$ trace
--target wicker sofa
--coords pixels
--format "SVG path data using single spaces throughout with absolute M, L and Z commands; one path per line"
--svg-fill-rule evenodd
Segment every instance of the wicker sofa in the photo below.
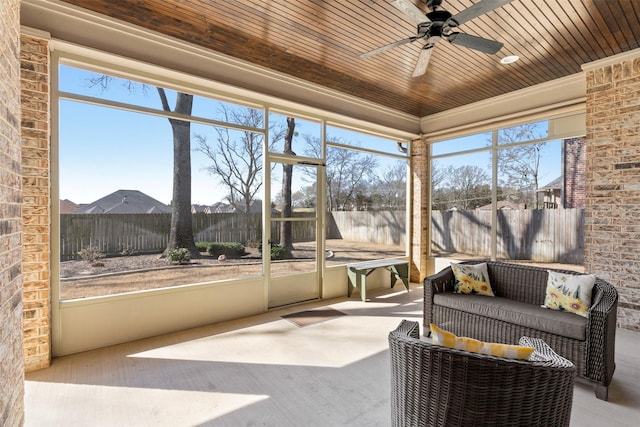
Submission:
M 397 328 L 389 334 L 389 342 L 391 365 L 391 401 L 392 425 L 397 427 L 424 426 L 471 426 L 475 427 L 534 426 L 569 426 L 573 399 L 575 368 L 571 362 L 557 355 L 542 340 L 523 337 L 519 344 L 536 348 L 529 360 L 507 359 L 438 346 L 419 339 L 419 322 L 403 320 Z
M 542 339 L 557 353 L 573 362 L 577 368 L 577 380 L 593 385 L 597 398 L 608 400 L 608 390 L 615 368 L 614 356 L 618 294 L 613 286 L 601 279 L 597 279 L 593 290 L 591 306 L 586 317 L 571 313 L 542 308 L 545 297 L 548 274 L 548 269 L 511 263 L 489 261 L 468 261 L 460 264 L 474 264 L 486 262 L 491 286 L 495 294 L 495 298 L 473 295 L 457 294 L 453 292 L 455 278 L 450 266 L 435 274 L 426 278 L 424 282 L 424 325 L 428 333 L 430 322 L 459 336 L 465 336 L 484 341 L 516 344 L 521 336 L 527 336 Z M 563 273 L 580 274 L 572 271 L 556 270 Z

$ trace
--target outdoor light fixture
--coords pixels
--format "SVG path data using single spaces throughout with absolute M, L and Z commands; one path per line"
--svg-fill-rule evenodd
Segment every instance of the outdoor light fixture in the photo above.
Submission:
M 510 64 L 515 62 L 519 60 L 519 56 L 515 55 L 511 55 L 509 56 L 503 57 L 500 61 L 501 64 Z

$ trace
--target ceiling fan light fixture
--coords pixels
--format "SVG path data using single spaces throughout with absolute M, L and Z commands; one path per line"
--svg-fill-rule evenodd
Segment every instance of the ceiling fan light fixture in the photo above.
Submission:
M 509 56 L 503 57 L 500 61 L 501 64 L 510 64 L 516 62 L 520 59 L 519 56 L 515 55 L 511 55 Z

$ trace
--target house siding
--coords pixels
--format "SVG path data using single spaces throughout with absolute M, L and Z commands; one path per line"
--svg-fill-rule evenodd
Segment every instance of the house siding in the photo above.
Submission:
M 587 144 L 585 230 L 585 268 L 608 281 L 616 287 L 619 293 L 618 327 L 640 331 L 640 286 L 636 279 L 640 274 L 640 66 L 640 57 L 600 68 L 586 71 L 587 92 L 586 96 Z
M 24 334 L 24 364 L 26 372 L 48 367 L 51 359 L 50 276 L 51 267 L 50 262 L 51 187 L 50 146 L 49 141 L 50 130 L 49 126 L 50 98 L 49 41 L 30 36 L 22 35 L 20 39 L 20 72 L 22 115 L 22 180 L 23 198 L 22 209 L 23 231 L 23 258 L 24 306 L 23 322 Z
M 0 5 L 0 76 L 0 141 L 0 232 L 0 362 L 0 383 L 0 426 L 21 426 L 24 422 L 24 368 L 22 322 L 23 303 L 22 298 L 23 275 L 22 270 L 22 224 L 21 211 L 22 195 L 21 188 L 20 105 L 19 18 L 20 2 L 16 0 L 3 0 Z

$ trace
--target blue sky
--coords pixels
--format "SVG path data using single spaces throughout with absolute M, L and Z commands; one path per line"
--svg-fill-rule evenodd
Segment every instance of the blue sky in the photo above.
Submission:
M 60 100 L 60 147 L 59 152 L 60 198 L 70 200 L 75 203 L 89 203 L 120 189 L 138 190 L 168 205 L 172 198 L 173 148 L 171 127 L 167 118 L 116 109 L 69 100 Z M 161 110 L 160 99 L 156 89 L 150 86 L 128 85 L 126 80 L 112 78 L 105 88 L 95 85 L 91 86 L 89 79 L 100 74 L 65 66 L 60 66 L 60 91 L 84 95 Z M 217 179 L 205 170 L 212 162 L 205 155 L 195 150 L 196 142 L 192 140 L 192 204 L 210 204 L 222 200 L 228 191 Z M 355 141 L 363 146 L 397 154 L 395 142 L 331 127 L 328 131 L 329 136 L 340 137 L 342 142 Z M 193 116 L 222 120 L 219 102 L 196 95 L 193 106 Z M 320 138 L 320 124 L 298 119 L 296 125 L 297 136 L 294 140 L 294 151 L 304 144 L 303 135 L 308 134 Z M 216 140 L 216 134 L 212 127 L 198 124 L 192 124 L 192 134 L 206 135 L 210 144 Z M 166 90 L 172 109 L 175 102 L 175 91 Z M 272 115 L 271 122 L 276 117 L 284 123 L 285 116 Z M 298 180 L 298 185 L 307 185 L 302 180 Z
M 171 126 L 166 118 L 62 99 L 60 103 L 60 146 L 59 155 L 60 177 L 60 198 L 77 203 L 89 203 L 120 189 L 138 190 L 166 204 L 170 203 L 172 196 L 173 147 Z M 157 109 L 161 109 L 160 99 L 155 88 L 136 84 L 132 87 L 124 80 L 113 78 L 105 89 L 90 85 L 89 78 L 101 75 L 66 66 L 60 66 L 60 90 L 90 96 Z M 223 200 L 228 191 L 217 178 L 205 170 L 212 163 L 205 155 L 195 150 L 196 143 L 192 140 L 192 204 L 210 204 Z M 350 143 L 398 155 L 395 142 L 333 127 L 327 127 L 328 138 L 339 138 L 341 143 Z M 540 181 L 541 186 L 560 176 L 560 157 L 557 145 L 549 143 L 543 154 L 545 160 L 541 168 Z M 220 102 L 199 96 L 195 96 L 192 115 L 221 120 Z M 487 153 L 477 153 L 460 157 L 437 160 L 442 165 L 474 164 L 489 171 L 490 167 Z M 294 151 L 299 150 L 305 134 L 320 137 L 320 124 L 298 119 L 295 127 L 299 135 L 294 140 Z M 462 138 L 455 146 L 459 147 L 476 147 L 487 146 L 486 135 Z M 216 134 L 211 127 L 192 123 L 192 132 L 207 136 L 210 142 L 215 142 Z M 175 91 L 167 90 L 170 106 L 175 104 Z M 380 165 L 380 174 L 394 160 Z M 284 123 L 284 116 L 272 115 L 271 122 L 276 117 Z M 299 186 L 308 185 L 301 180 L 297 180 Z
M 561 166 L 562 157 L 560 140 L 550 140 L 545 143 L 540 152 L 540 162 L 538 172 L 538 185 L 542 187 L 561 176 L 562 171 Z M 463 137 L 434 144 L 432 152 L 434 156 L 450 154 L 459 151 L 486 148 L 491 146 L 492 132 Z M 491 151 L 481 151 L 465 154 L 448 156 L 436 158 L 437 165 L 441 168 L 445 168 L 449 166 L 457 167 L 465 165 L 469 165 L 476 166 L 486 171 L 490 177 L 491 173 Z M 548 122 L 544 121 L 534 125 L 536 136 L 542 138 L 546 137 L 547 133 L 546 127 Z

